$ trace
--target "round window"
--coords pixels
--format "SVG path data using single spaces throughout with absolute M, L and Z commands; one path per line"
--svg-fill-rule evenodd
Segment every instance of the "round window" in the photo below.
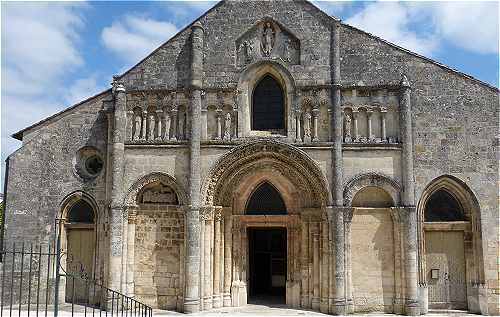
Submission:
M 75 174 L 85 181 L 94 179 L 101 173 L 104 167 L 104 163 L 103 158 L 101 154 L 98 149 L 90 146 L 86 146 L 78 150 L 74 158 L 73 162 L 73 166 Z
M 88 173 L 92 175 L 98 175 L 101 171 L 103 167 L 103 162 L 99 155 L 94 155 L 86 159 L 85 163 L 85 167 Z

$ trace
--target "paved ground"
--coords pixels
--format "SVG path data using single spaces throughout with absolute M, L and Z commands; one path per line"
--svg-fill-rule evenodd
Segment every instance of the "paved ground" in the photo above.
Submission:
M 332 316 L 325 314 L 303 310 L 297 310 L 284 307 L 275 306 L 271 307 L 264 305 L 247 305 L 247 306 L 235 308 L 221 308 L 210 311 L 193 314 L 190 316 L 279 316 Z M 21 312 L 13 309 L 11 313 L 5 306 L 0 317 L 36 317 L 36 311 L 21 310 Z M 425 316 L 478 316 L 461 311 L 431 311 Z M 87 310 L 87 314 L 84 313 L 84 307 L 75 305 L 73 317 L 93 317 L 91 309 Z M 176 316 L 185 315 L 180 313 L 161 310 L 153 310 L 153 316 Z M 71 317 L 71 305 L 64 305 L 59 312 L 58 317 Z M 378 316 L 397 316 L 390 314 L 383 314 L 371 313 L 369 314 L 355 314 L 352 316 L 367 316 L 371 317 Z M 53 307 L 49 307 L 46 317 L 54 317 Z M 101 312 L 101 316 L 97 310 L 94 313 L 94 317 L 106 317 L 105 312 Z M 38 314 L 38 317 L 45 317 L 45 311 L 41 310 Z M 133 317 L 129 314 L 123 313 L 123 317 Z

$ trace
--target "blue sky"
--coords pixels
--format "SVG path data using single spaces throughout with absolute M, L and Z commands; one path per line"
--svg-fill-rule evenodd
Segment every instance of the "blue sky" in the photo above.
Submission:
M 121 74 L 216 3 L 212 2 L 177 1 L 155 2 L 116 1 L 112 2 L 1 2 L 1 135 L 2 185 L 6 157 L 20 146 L 20 142 L 9 138 L 11 134 L 92 95 L 108 88 L 113 74 Z M 493 1 L 487 2 L 350 2 L 314 1 L 315 4 L 330 14 L 340 18 L 345 22 L 468 74 L 497 87 L 499 83 L 498 31 L 499 27 L 498 3 Z

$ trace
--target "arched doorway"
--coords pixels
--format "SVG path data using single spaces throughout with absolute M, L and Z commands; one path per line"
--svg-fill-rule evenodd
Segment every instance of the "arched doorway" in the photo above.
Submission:
M 214 265 L 212 271 L 202 272 L 202 281 L 208 281 L 204 286 L 209 292 L 204 294 L 210 306 L 209 293 L 213 290 L 213 299 L 217 294 L 214 282 L 212 288 L 210 274 L 213 270 L 214 281 L 218 280 L 219 273 L 222 267 L 229 267 L 233 270 L 222 270 L 225 277 L 223 287 L 224 297 L 231 301 L 228 305 L 236 307 L 244 305 L 256 295 L 265 295 L 266 304 L 285 304 L 290 307 L 311 309 L 328 313 L 334 280 L 329 273 L 332 251 L 329 242 L 330 224 L 327 215 L 327 207 L 331 200 L 326 179 L 321 170 L 309 156 L 298 148 L 280 142 L 268 141 L 257 141 L 237 147 L 220 158 L 214 165 L 203 185 L 203 200 L 207 213 L 204 224 L 205 234 L 202 243 L 202 250 L 214 249 L 213 254 L 220 254 L 223 249 L 224 257 L 209 256 L 204 265 Z M 268 295 L 278 295 L 277 300 L 270 299 Z M 218 248 L 221 239 L 225 248 Z M 264 271 L 263 275 L 253 274 L 258 271 Z
M 258 82 L 253 91 L 252 118 L 252 130 L 259 131 L 268 131 L 280 134 L 284 134 L 285 126 L 285 103 L 283 90 L 278 81 L 268 74 L 267 74 Z
M 249 303 L 256 303 L 264 302 L 278 304 L 285 304 L 286 300 L 287 240 L 287 233 L 286 228 L 277 228 L 249 227 L 247 233 L 249 241 L 249 273 L 250 277 L 249 290 Z M 245 214 L 257 216 L 262 215 L 284 215 L 287 213 L 286 206 L 279 192 L 273 185 L 266 181 L 259 185 L 254 191 L 247 202 Z
M 458 309 L 467 309 L 466 273 L 464 243 L 464 231 L 437 231 L 429 230 L 425 232 L 425 242 L 426 262 L 429 269 L 427 275 L 429 303 L 429 308 Z M 437 223 L 460 222 L 466 221 L 462 207 L 456 198 L 445 189 L 439 189 L 430 196 L 424 208 L 424 221 L 431 226 Z
M 95 226 L 96 220 L 96 212 L 90 201 L 81 197 L 75 199 L 67 205 L 64 212 L 65 216 L 65 221 L 64 225 L 66 234 L 66 267 L 65 271 L 70 276 L 66 278 L 65 298 L 66 302 L 71 302 L 81 304 L 90 304 L 88 284 L 84 281 L 93 279 L 96 260 L 95 252 L 96 240 Z
M 478 206 L 473 194 L 464 183 L 452 176 L 442 176 L 430 183 L 424 191 L 418 206 L 420 249 L 419 282 L 427 292 L 426 297 L 427 303 L 425 309 L 455 309 L 481 312 L 481 297 L 474 285 L 483 285 L 484 279 L 481 240 L 481 231 Z
M 395 281 L 395 264 L 394 227 L 390 207 L 394 207 L 394 202 L 391 197 L 384 189 L 373 186 L 367 186 L 358 191 L 352 199 L 353 214 L 351 225 L 351 238 L 352 260 L 352 288 L 354 312 L 368 312 L 372 311 L 394 313 Z

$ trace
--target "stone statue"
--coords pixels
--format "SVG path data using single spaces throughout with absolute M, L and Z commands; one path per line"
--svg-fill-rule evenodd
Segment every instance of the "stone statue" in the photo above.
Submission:
M 184 130 L 185 124 L 185 116 L 183 112 L 179 112 L 178 119 L 178 140 L 184 140 L 185 138 Z
M 141 127 L 142 119 L 140 114 L 136 114 L 135 116 L 134 123 L 134 131 L 133 140 L 136 141 L 140 139 L 141 131 Z
M 253 58 L 253 43 L 252 45 L 251 41 L 244 41 L 240 46 L 238 50 L 239 51 L 243 51 L 245 62 L 248 63 L 252 62 Z
M 225 140 L 229 141 L 231 138 L 231 115 L 229 112 L 226 114 L 225 121 L 225 125 L 224 140 Z
M 303 121 L 304 133 L 304 142 L 311 142 L 311 117 L 312 117 L 310 112 L 306 112 L 303 117 L 304 123 Z
M 345 142 L 350 142 L 352 141 L 351 128 L 351 119 L 350 115 L 346 113 L 345 116 L 345 131 L 344 135 L 345 137 Z
M 266 22 L 263 32 L 262 36 L 261 45 L 263 56 L 268 57 L 270 56 L 274 46 L 275 37 L 275 33 L 270 22 Z
M 155 130 L 155 116 L 154 114 L 150 114 L 149 119 L 150 117 L 149 125 L 149 129 L 148 140 L 149 140 L 153 141 L 155 138 L 154 134 Z

